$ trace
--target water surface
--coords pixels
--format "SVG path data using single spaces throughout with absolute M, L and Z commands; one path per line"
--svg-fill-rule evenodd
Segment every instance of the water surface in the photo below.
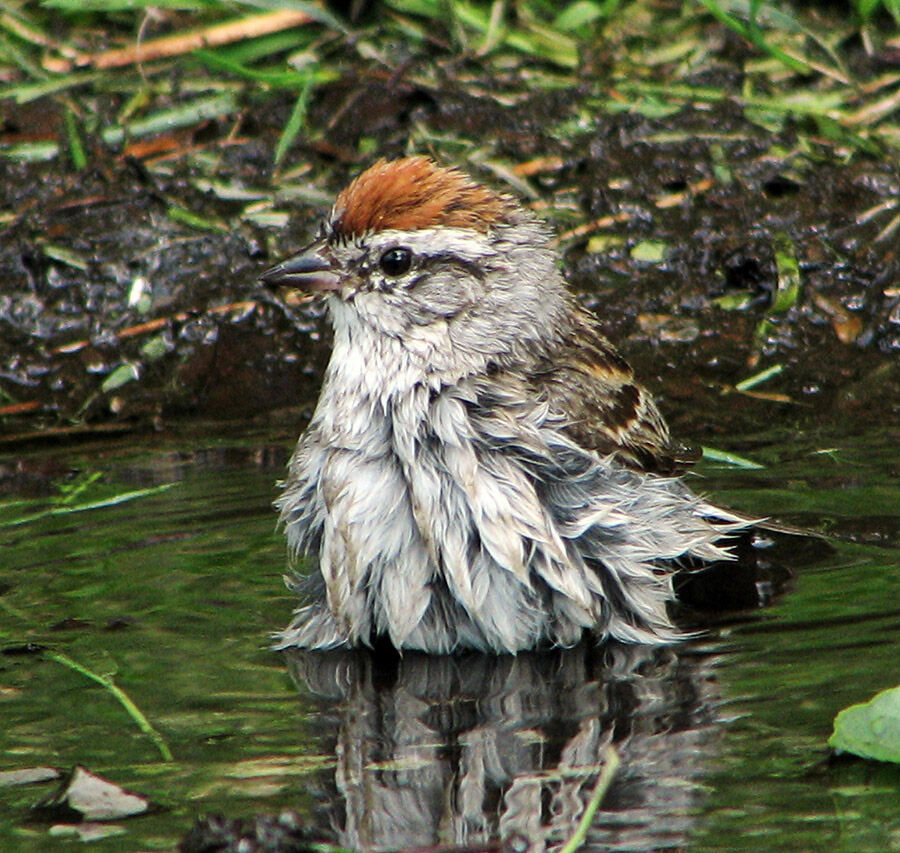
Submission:
M 556 846 L 572 833 L 613 745 L 622 762 L 587 839 L 596 850 L 900 850 L 900 767 L 830 760 L 826 744 L 835 712 L 900 682 L 900 572 L 896 436 L 880 432 L 856 436 L 823 434 L 757 436 L 737 447 L 766 467 L 749 471 L 704 465 L 691 484 L 727 505 L 828 532 L 832 550 L 781 540 L 772 560 L 791 573 L 786 586 L 759 584 L 767 607 L 703 616 L 710 629 L 702 638 L 668 649 L 586 647 L 516 658 L 276 654 L 267 649 L 268 633 L 287 623 L 293 602 L 280 583 L 286 557 L 270 505 L 292 442 L 280 436 L 239 435 L 37 450 L 0 461 L 5 485 L 0 528 L 0 770 L 81 765 L 154 801 L 160 808 L 151 814 L 114 823 L 121 833 L 93 843 L 97 850 L 172 849 L 200 814 L 220 813 L 235 817 L 295 809 L 322 840 L 371 849 L 486 843 L 499 836 L 525 838 L 537 849 Z M 52 783 L 0 788 L 0 850 L 62 850 L 75 843 L 30 816 L 29 807 L 53 789 Z M 165 762 L 158 746 L 100 685 L 50 657 L 53 649 L 99 674 L 112 676 L 165 740 L 175 760 Z M 171 483 L 171 488 L 116 505 L 67 514 L 60 495 L 84 485 L 69 505 Z M 56 511 L 13 526 L 7 523 L 54 507 Z

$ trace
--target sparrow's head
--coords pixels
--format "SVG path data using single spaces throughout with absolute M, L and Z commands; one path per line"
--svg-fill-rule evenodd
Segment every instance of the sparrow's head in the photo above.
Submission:
M 339 194 L 330 216 L 322 226 L 316 240 L 299 253 L 265 272 L 260 279 L 292 301 L 299 294 L 326 293 L 337 330 L 344 322 L 361 322 L 371 331 L 409 342 L 413 349 L 452 348 L 459 352 L 482 351 L 490 358 L 509 354 L 534 337 L 544 337 L 566 307 L 565 291 L 544 225 L 511 198 L 477 183 L 457 168 L 444 168 L 421 156 L 375 163 Z

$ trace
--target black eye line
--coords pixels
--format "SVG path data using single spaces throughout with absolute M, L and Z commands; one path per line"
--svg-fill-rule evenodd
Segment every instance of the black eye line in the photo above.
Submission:
M 439 253 L 420 256 L 420 261 L 419 266 L 423 269 L 429 269 L 442 266 L 459 268 L 480 281 L 484 281 L 487 276 L 487 270 L 481 265 L 475 262 L 466 260 L 450 252 L 443 252 Z
M 393 283 L 389 283 L 411 272 L 418 273 L 406 286 L 411 289 L 417 287 L 426 277 L 427 272 L 437 267 L 450 267 L 460 269 L 477 280 L 485 281 L 488 271 L 476 262 L 466 260 L 451 252 L 442 252 L 431 254 L 420 254 L 406 245 L 393 245 L 381 250 L 374 259 L 369 251 L 352 266 L 355 270 L 367 278 L 372 273 L 380 269 L 381 258 L 387 253 L 395 249 L 404 249 L 411 254 L 411 269 L 399 276 L 391 276 L 385 273 L 387 279 L 383 284 L 393 289 Z

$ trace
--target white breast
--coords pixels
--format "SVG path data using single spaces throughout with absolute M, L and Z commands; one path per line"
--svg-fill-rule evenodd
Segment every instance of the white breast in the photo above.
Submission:
M 373 631 L 389 635 L 395 646 L 451 650 L 463 637 L 468 643 L 512 650 L 533 642 L 539 620 L 528 573 L 523 532 L 546 543 L 552 538 L 532 490 L 530 503 L 520 498 L 531 490 L 522 472 L 506 466 L 500 479 L 478 463 L 465 405 L 450 378 L 425 371 L 438 360 L 427 350 L 441 346 L 441 329 L 430 327 L 414 338 L 396 338 L 373 332 L 356 311 L 340 303 L 335 307 L 335 344 L 317 409 L 291 470 L 296 482 L 307 483 L 307 490 L 292 488 L 297 500 L 315 501 L 316 510 L 287 523 L 288 535 L 295 547 L 314 540 L 328 607 L 340 631 L 352 642 L 366 642 Z

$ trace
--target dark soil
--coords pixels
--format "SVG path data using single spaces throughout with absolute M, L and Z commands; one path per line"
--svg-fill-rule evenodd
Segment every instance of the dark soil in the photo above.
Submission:
M 308 119 L 317 138 L 302 140 L 289 154 L 290 165 L 310 165 L 302 180 L 325 199 L 375 157 L 356 155 L 362 147 L 388 157 L 408 153 L 411 138 L 490 139 L 492 162 L 515 164 L 545 158 L 520 172 L 533 191 L 532 203 L 564 234 L 561 246 L 572 286 L 658 395 L 680 436 L 726 447 L 732 434 L 765 428 L 812 428 L 824 414 L 862 425 L 896 424 L 900 399 L 900 238 L 896 232 L 877 239 L 895 214 L 888 205 L 900 195 L 900 169 L 893 160 L 857 153 L 844 162 L 804 126 L 788 124 L 774 136 L 750 120 L 739 106 L 726 102 L 657 119 L 600 112 L 585 91 L 539 92 L 506 107 L 489 93 L 496 80 L 434 88 L 403 77 L 371 72 L 317 89 Z M 288 228 L 269 231 L 240 217 L 246 201 L 226 201 L 194 184 L 205 175 L 190 157 L 174 158 L 162 168 L 148 156 L 112 151 L 93 141 L 88 170 L 75 173 L 62 157 L 41 164 L 0 160 L 0 198 L 7 215 L 0 236 L 0 445 L 119 429 L 163 428 L 176 420 L 287 419 L 294 431 L 311 410 L 328 352 L 328 328 L 315 304 L 293 314 L 267 300 L 255 278 L 267 265 L 303 245 L 328 207 L 325 202 L 280 204 L 292 213 Z M 279 193 L 272 152 L 295 97 L 274 95 L 268 110 L 229 115 L 174 136 L 179 145 L 208 152 L 214 180 Z M 44 100 L 5 119 L 6 137 L 53 134 L 60 122 L 55 101 Z M 779 291 L 776 246 L 795 254 L 802 275 L 799 296 L 786 310 L 773 311 Z M 776 363 L 783 371 L 748 394 L 735 392 L 732 385 Z M 173 205 L 225 227 L 202 231 L 168 215 Z M 658 260 L 646 261 L 633 249 L 649 241 L 664 243 Z M 557 134 L 553 129 L 587 114 L 586 130 Z M 478 177 L 509 190 L 489 169 L 468 166 Z M 610 215 L 617 219 L 567 237 L 566 232 Z M 93 107 L 111 115 L 118 104 L 98 102 Z M 441 144 L 414 146 L 441 157 Z

